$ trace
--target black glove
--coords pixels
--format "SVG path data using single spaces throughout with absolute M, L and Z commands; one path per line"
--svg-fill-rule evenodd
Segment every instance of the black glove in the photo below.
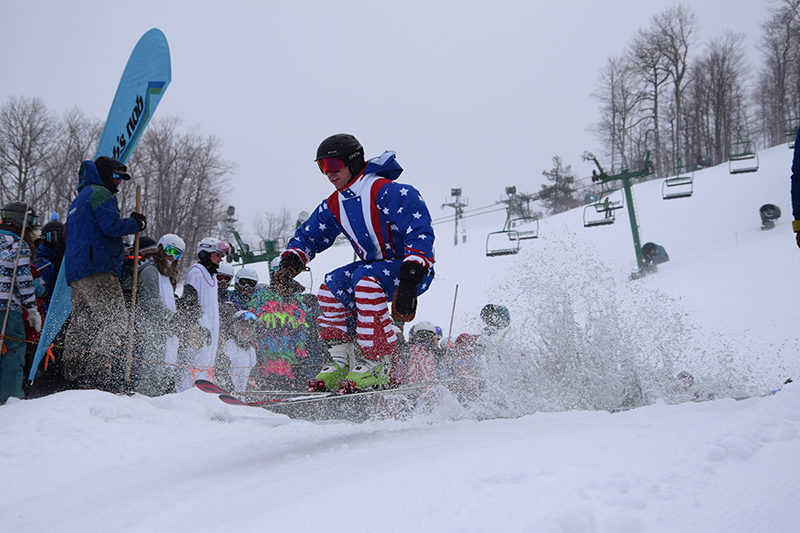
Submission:
M 303 262 L 295 253 L 289 253 L 281 259 L 278 270 L 274 273 L 273 280 L 273 288 L 277 294 L 284 297 L 288 297 L 295 292 L 293 278 L 305 268 Z
M 392 302 L 392 316 L 397 320 L 404 322 L 409 322 L 413 320 L 415 316 L 417 304 L 417 290 L 418 286 L 423 280 L 428 271 L 424 266 L 413 261 L 405 261 L 402 265 L 398 276 L 400 283 L 394 294 Z
M 130 218 L 134 219 L 140 226 L 140 230 L 138 231 L 143 231 L 146 227 L 147 223 L 145 215 L 136 212 L 132 212 L 130 216 Z

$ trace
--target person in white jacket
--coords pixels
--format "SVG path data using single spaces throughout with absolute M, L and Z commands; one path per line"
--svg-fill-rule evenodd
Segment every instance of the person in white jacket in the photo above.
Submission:
M 158 396 L 171 391 L 177 360 L 179 341 L 174 331 L 176 308 L 175 292 L 180 272 L 178 262 L 185 248 L 185 243 L 178 235 L 166 234 L 152 248 L 141 251 L 141 262 L 138 270 L 135 315 L 135 327 L 134 360 L 132 365 L 131 382 L 133 391 L 149 396 Z M 123 284 L 123 292 L 131 293 L 132 278 L 127 278 Z
M 254 335 L 254 330 L 257 318 L 253 311 L 241 310 L 234 313 L 233 337 L 225 342 L 224 350 L 230 361 L 230 377 L 235 391 L 242 392 L 246 391 L 250 374 L 256 363 L 256 357 Z
M 181 304 L 182 312 L 199 315 L 199 318 L 190 326 L 198 331 L 189 334 L 198 340 L 186 348 L 175 381 L 175 392 L 180 392 L 191 388 L 197 379 L 213 380 L 213 370 L 219 339 L 219 305 L 217 283 L 215 275 L 219 265 L 229 251 L 229 245 L 225 242 L 208 236 L 197 244 L 198 261 L 187 272 Z

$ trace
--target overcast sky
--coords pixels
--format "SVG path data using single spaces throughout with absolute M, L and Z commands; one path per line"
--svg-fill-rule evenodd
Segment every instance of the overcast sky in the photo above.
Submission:
M 411 0 L 273 1 L 141 0 L 137 2 L 2 0 L 0 27 L 0 104 L 15 96 L 40 96 L 51 110 L 61 113 L 76 106 L 88 115 L 104 120 L 130 52 L 142 34 L 154 26 L 165 33 L 171 50 L 172 79 L 155 116 L 176 115 L 205 134 L 223 139 L 223 157 L 239 165 L 231 181 L 231 201 L 246 226 L 262 211 L 278 212 L 286 205 L 293 213 L 312 209 L 333 190 L 313 161 L 319 141 L 331 134 L 345 131 L 359 137 L 369 158 L 393 149 L 405 171 L 400 179 L 420 188 L 435 219 L 453 211 L 440 208 L 454 187 L 461 187 L 472 209 L 500 200 L 506 186 L 515 185 L 519 191 L 535 192 L 544 181 L 542 171 L 551 169 L 553 155 L 560 155 L 580 177 L 592 171 L 579 157 L 584 150 L 602 151 L 588 127 L 598 120 L 598 105 L 591 97 L 599 70 L 610 56 L 621 54 L 638 29 L 650 26 L 650 18 L 674 3 L 666 0 L 631 0 L 535 2 L 531 1 Z M 756 47 L 768 4 L 767 0 L 694 0 L 691 4 L 700 21 L 699 43 L 706 43 L 724 29 L 744 33 L 754 68 L 761 62 Z

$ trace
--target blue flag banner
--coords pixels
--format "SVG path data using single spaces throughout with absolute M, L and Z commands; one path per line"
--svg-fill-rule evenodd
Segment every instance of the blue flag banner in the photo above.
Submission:
M 95 159 L 100 156 L 111 157 L 123 163 L 127 162 L 171 81 L 171 62 L 168 43 L 164 34 L 154 27 L 145 33 L 134 47 L 121 78 L 95 153 Z M 40 362 L 71 312 L 71 291 L 64 278 L 65 267 L 60 269 L 29 377 L 33 382 Z

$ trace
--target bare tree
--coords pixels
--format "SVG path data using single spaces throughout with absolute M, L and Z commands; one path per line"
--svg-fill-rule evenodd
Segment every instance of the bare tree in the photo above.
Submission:
M 689 65 L 689 53 L 695 43 L 695 36 L 698 25 L 696 14 L 689 8 L 680 4 L 676 4 L 652 18 L 653 28 L 657 33 L 661 51 L 666 61 L 667 70 L 673 83 L 674 113 L 675 122 L 673 136 L 674 152 L 677 157 L 682 156 L 681 143 L 681 136 L 682 96 L 685 88 L 684 81 Z
M 758 78 L 756 97 L 760 111 L 760 118 L 766 145 L 772 146 L 786 141 L 785 131 L 788 120 L 800 116 L 800 78 L 800 68 L 797 64 L 800 59 L 800 16 L 797 11 L 800 0 L 782 0 L 769 8 L 769 18 L 761 24 L 763 33 L 759 43 L 759 49 L 762 53 L 763 63 Z
M 255 230 L 260 240 L 273 240 L 277 241 L 286 240 L 295 233 L 296 219 L 285 205 L 278 214 L 265 212 L 257 217 L 255 224 Z
M 610 57 L 603 69 L 601 69 L 596 91 L 591 95 L 601 103 L 601 121 L 595 127 L 595 131 L 601 139 L 606 141 L 608 154 L 611 159 L 612 168 L 616 167 L 618 163 L 625 168 L 628 164 L 629 148 L 629 142 L 631 131 L 641 120 L 639 112 L 643 94 L 639 87 L 630 63 L 624 58 Z
M 11 97 L 7 103 L 0 107 L 0 199 L 3 203 L 15 200 L 28 202 L 39 210 L 43 199 L 47 198 L 50 184 L 43 180 L 42 176 L 56 145 L 57 119 L 47 108 L 41 98 L 23 97 L 19 98 Z
M 57 125 L 57 134 L 58 142 L 54 144 L 52 157 L 48 159 L 43 173 L 49 186 L 46 204 L 48 210 L 59 213 L 61 220 L 65 220 L 68 209 L 77 192 L 78 174 L 81 163 L 85 160 L 93 159 L 103 126 L 102 121 L 88 117 L 76 107 L 62 115 Z
M 740 127 L 746 126 L 748 114 L 745 99 L 745 84 L 750 70 L 745 62 L 745 53 L 743 47 L 744 35 L 726 31 L 709 43 L 706 53 L 699 63 L 705 74 L 705 86 L 708 92 L 709 134 L 714 161 L 726 161 L 728 149 Z
M 669 77 L 669 72 L 659 33 L 651 29 L 639 30 L 628 51 L 629 62 L 632 68 L 637 74 L 644 88 L 642 92 L 642 112 L 647 118 L 648 128 L 644 131 L 646 138 L 652 132 L 652 146 L 646 146 L 652 150 L 656 176 L 661 176 L 664 169 L 664 164 L 662 158 L 660 120 L 661 122 L 660 109 L 662 87 Z M 644 145 L 648 145 L 647 138 Z
M 216 223 L 225 216 L 228 178 L 235 167 L 234 163 L 223 160 L 221 156 L 221 141 L 213 136 L 204 136 L 195 129 L 185 131 L 180 128 L 182 122 L 178 117 L 170 116 L 152 120 L 131 159 L 129 167 L 135 180 L 142 184 L 142 211 L 148 218 L 147 233 L 155 238 L 167 233 L 175 233 L 185 240 L 188 250 L 193 250 L 199 240 L 216 233 Z M 122 188 L 120 203 L 123 214 L 133 207 L 133 187 Z

